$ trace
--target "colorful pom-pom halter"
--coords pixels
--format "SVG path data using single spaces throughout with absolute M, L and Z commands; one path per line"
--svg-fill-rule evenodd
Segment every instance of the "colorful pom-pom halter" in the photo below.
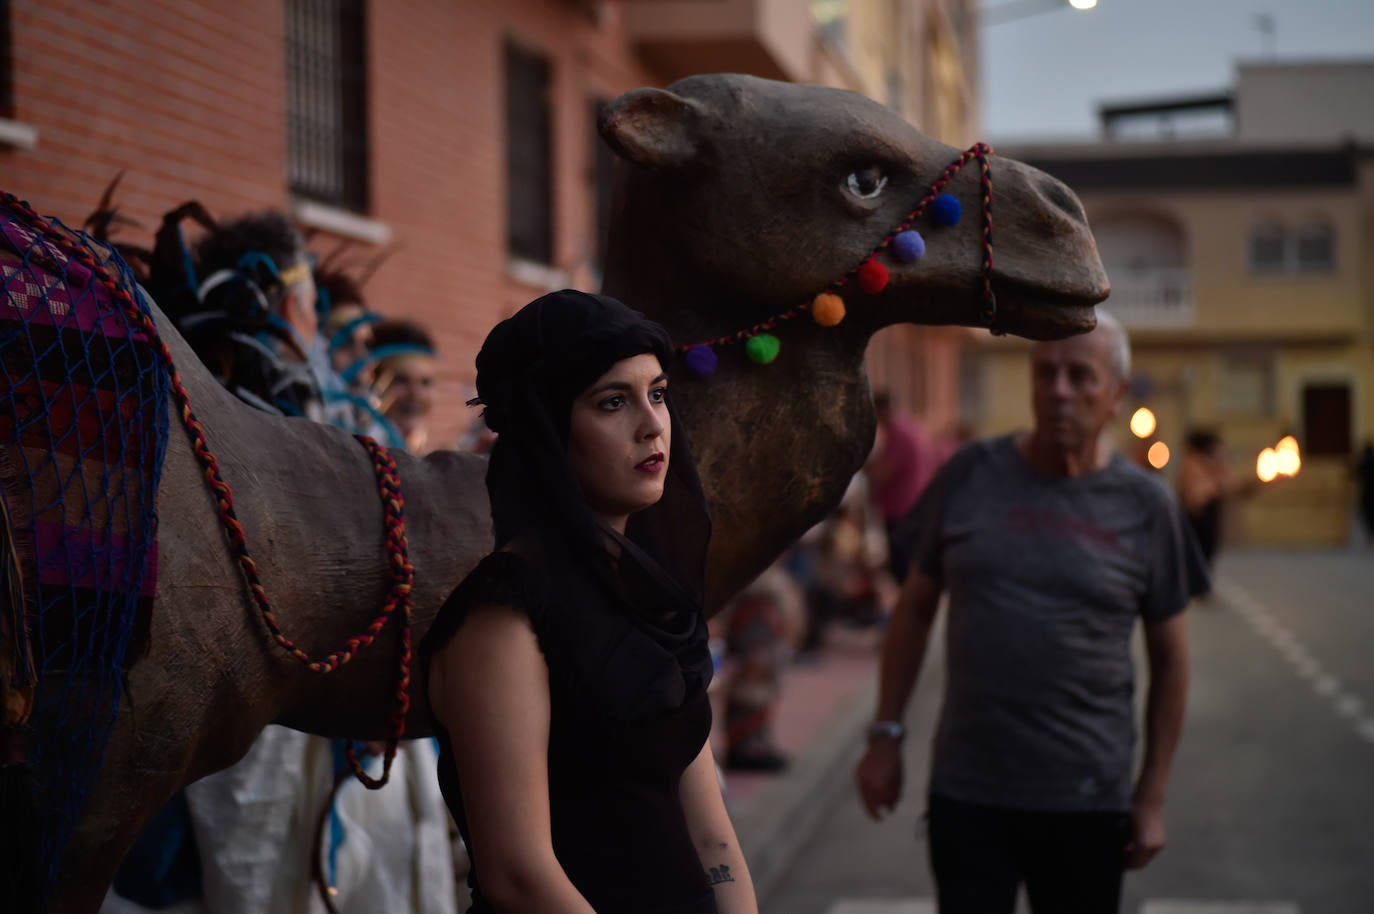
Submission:
M 997 306 L 992 286 L 993 254 L 992 227 L 992 185 L 989 159 L 994 153 L 989 145 L 980 142 L 969 148 L 945 169 L 913 210 L 854 267 L 808 301 L 742 330 L 713 339 L 677 347 L 684 355 L 689 371 L 701 378 L 713 374 L 719 364 L 714 349 L 723 346 L 744 343 L 750 360 L 758 364 L 769 364 L 777 357 L 781 343 L 773 333 L 778 325 L 809 312 L 819 326 L 834 326 L 842 321 L 846 307 L 839 292 L 853 280 L 866 294 L 877 295 L 889 283 L 889 270 L 878 258 L 888 247 L 900 263 L 915 263 L 925 254 L 926 240 L 912 228 L 916 220 L 927 214 L 936 226 L 956 225 L 963 211 L 960 200 L 943 191 L 971 160 L 979 161 L 981 177 L 981 204 L 983 228 L 982 293 L 981 323 L 996 333 Z

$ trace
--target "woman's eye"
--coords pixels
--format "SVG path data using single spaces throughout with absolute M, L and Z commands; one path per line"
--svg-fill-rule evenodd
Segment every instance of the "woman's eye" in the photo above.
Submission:
M 861 199 L 874 199 L 883 191 L 889 179 L 876 167 L 869 167 L 850 174 L 847 179 L 847 186 L 850 193 Z
M 650 398 L 651 402 L 658 403 L 665 402 L 667 391 L 666 387 L 658 387 L 660 388 L 655 388 L 650 391 Z
M 614 395 L 603 400 L 600 405 L 602 409 L 611 410 L 618 409 L 624 405 L 624 397 L 620 395 Z

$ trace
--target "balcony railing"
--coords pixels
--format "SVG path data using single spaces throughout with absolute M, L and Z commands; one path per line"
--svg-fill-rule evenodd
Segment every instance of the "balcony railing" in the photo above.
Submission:
M 1191 271 L 1187 268 L 1157 267 L 1139 268 L 1107 266 L 1111 284 L 1111 296 L 1103 305 L 1128 328 L 1166 328 L 1189 327 L 1195 323 L 1194 300 L 1191 283 Z
M 702 72 L 736 72 L 791 81 L 805 80 L 810 71 L 814 27 L 809 4 L 800 0 L 692 0 L 638 0 L 623 5 L 625 28 L 640 55 L 664 79 L 669 81 Z

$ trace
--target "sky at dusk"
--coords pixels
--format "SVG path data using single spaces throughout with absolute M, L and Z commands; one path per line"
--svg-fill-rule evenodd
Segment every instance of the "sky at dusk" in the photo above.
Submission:
M 988 14 L 983 30 L 982 91 L 983 135 L 993 141 L 1096 137 L 1098 104 L 1221 91 L 1232 86 L 1237 61 L 1374 60 L 1374 0 L 1099 0 L 1097 8 L 1083 13 L 1066 7 L 1055 9 L 1057 0 L 983 0 Z M 1275 25 L 1272 41 L 1257 26 L 1257 17 L 1268 15 Z M 1011 12 L 1051 11 L 1012 19 Z M 1005 7 L 1006 21 L 994 21 L 997 7 Z

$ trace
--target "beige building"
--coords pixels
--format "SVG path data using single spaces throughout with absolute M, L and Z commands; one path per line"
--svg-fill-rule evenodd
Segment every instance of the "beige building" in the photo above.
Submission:
M 134 4 L 117 15 L 85 0 L 0 0 L 0 184 L 47 213 L 79 226 L 116 173 L 124 173 L 116 203 L 138 226 L 123 228 L 121 239 L 145 244 L 164 211 L 196 198 L 221 217 L 270 206 L 290 211 L 323 253 L 347 241 L 355 258 L 393 251 L 366 288 L 376 310 L 421 319 L 435 331 L 443 364 L 435 440 L 451 442 L 474 417 L 464 407 L 476 350 L 490 326 L 551 287 L 597 288 L 612 156 L 594 130 L 599 105 L 627 90 L 705 72 L 728 71 L 853 88 L 893 105 L 929 133 L 958 145 L 972 136 L 976 44 L 972 0 L 417 0 L 247 0 L 234 4 L 203 0 L 167 5 Z M 946 331 L 887 333 L 874 352 L 880 382 L 939 423 L 953 416 L 958 338 Z
M 1374 62 L 1362 63 L 1241 66 L 1235 91 L 1214 96 L 1103 108 L 1104 126 L 1115 139 L 1084 144 L 999 150 L 1045 169 L 1073 186 L 1085 204 L 1114 291 L 1105 306 L 1131 329 L 1135 359 L 1132 403 L 1115 431 L 1123 447 L 1138 449 L 1125 424 L 1134 408 L 1145 405 L 1158 416 L 1157 436 L 1174 456 L 1162 472 L 1172 477 L 1190 428 L 1209 428 L 1222 434 L 1236 478 L 1254 479 L 1257 454 L 1286 434 L 1295 434 L 1303 450 L 1303 468 L 1297 478 L 1268 486 L 1230 511 L 1230 543 L 1306 545 L 1345 543 L 1355 499 L 1349 471 L 1353 453 L 1374 431 L 1374 220 Z M 985 339 L 967 379 L 974 390 L 964 405 L 981 432 L 994 433 L 1029 423 L 1028 397 L 998 392 L 1026 390 L 1025 345 Z

